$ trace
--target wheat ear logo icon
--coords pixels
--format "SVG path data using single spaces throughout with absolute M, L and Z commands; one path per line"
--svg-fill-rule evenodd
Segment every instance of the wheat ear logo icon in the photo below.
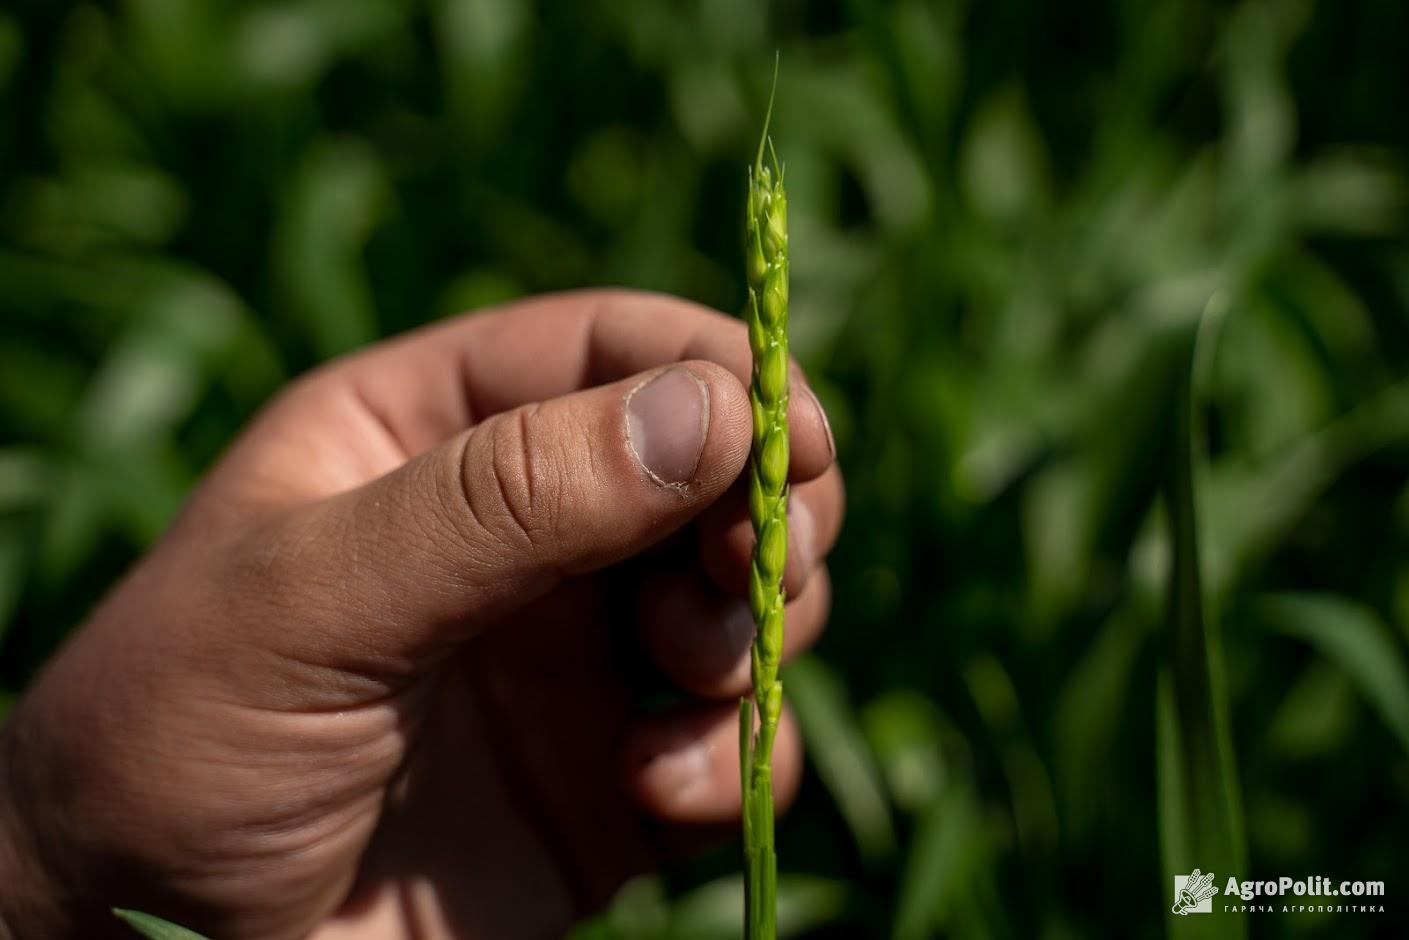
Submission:
M 1212 872 L 1202 875 L 1196 868 L 1186 881 L 1182 889 L 1178 890 L 1175 904 L 1171 907 L 1174 914 L 1184 915 L 1193 912 L 1201 902 L 1215 894 L 1218 889 L 1212 886 L 1214 876 Z

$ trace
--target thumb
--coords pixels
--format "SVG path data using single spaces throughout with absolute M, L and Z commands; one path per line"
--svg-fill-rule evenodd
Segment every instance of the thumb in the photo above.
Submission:
M 353 647 L 373 655 L 373 667 L 425 665 L 480 626 L 525 605 L 570 576 L 595 571 L 645 549 L 687 523 L 734 482 L 748 457 L 752 414 L 745 389 L 727 369 L 709 362 L 685 362 L 618 382 L 500 413 L 367 485 L 308 507 L 295 524 L 296 565 L 319 567 L 308 582 L 335 596 L 320 599 L 319 636 L 309 636 L 316 650 L 328 650 L 331 632 L 356 631 Z

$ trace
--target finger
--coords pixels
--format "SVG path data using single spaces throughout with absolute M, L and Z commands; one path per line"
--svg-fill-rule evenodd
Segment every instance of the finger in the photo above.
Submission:
M 730 373 L 713 363 L 691 362 L 500 414 L 367 485 L 292 513 L 273 544 L 257 544 L 257 568 L 276 583 L 254 586 L 277 598 L 298 590 L 326 595 L 319 624 L 327 633 L 310 638 L 344 655 L 365 655 L 392 668 L 413 667 L 438 657 L 476 627 L 516 611 L 569 576 L 597 570 L 642 550 L 684 525 L 739 477 L 751 437 L 751 416 L 744 388 Z
M 746 601 L 721 592 L 697 572 L 659 575 L 643 592 L 640 613 L 642 639 L 656 665 L 681 688 L 705 698 L 737 698 L 751 689 L 750 652 L 755 627 Z M 783 659 L 787 661 L 814 644 L 822 633 L 830 607 L 830 585 L 825 566 L 818 571 L 808 592 L 785 606 Z
M 732 705 L 696 706 L 680 712 L 648 717 L 630 730 L 623 751 L 627 789 L 637 804 L 647 813 L 665 822 L 697 824 L 737 819 L 740 811 L 739 732 L 738 706 Z M 780 810 L 791 804 L 798 788 L 802 766 L 802 745 L 792 713 L 786 706 L 781 717 L 773 755 L 773 782 L 775 806 Z
M 618 290 L 601 290 L 545 296 L 431 325 L 330 364 L 305 377 L 260 420 L 261 435 L 250 434 L 232 456 L 267 468 L 270 456 L 247 452 L 277 449 L 287 462 L 305 461 L 329 413 L 337 415 L 341 427 L 354 420 L 386 445 L 378 470 L 424 452 L 492 415 L 684 360 L 697 359 L 719 363 L 746 385 L 752 370 L 745 326 L 740 320 L 670 296 Z M 789 405 L 792 479 L 805 480 L 819 475 L 834 459 L 834 447 L 827 419 L 799 368 L 793 367 L 793 394 Z
M 844 513 L 845 494 L 839 469 L 834 464 L 820 478 L 792 486 L 789 505 L 788 550 L 784 572 L 783 586 L 789 598 L 801 597 L 811 576 L 836 543 Z M 699 553 L 704 568 L 720 588 L 738 597 L 747 597 L 749 565 L 756 540 L 748 514 L 746 494 L 742 486 L 737 486 L 702 514 L 699 524 Z

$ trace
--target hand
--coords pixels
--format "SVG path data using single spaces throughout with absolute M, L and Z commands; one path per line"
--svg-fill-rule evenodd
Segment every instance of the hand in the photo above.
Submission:
M 172 528 L 81 629 L 20 702 L 0 744 L 0 936 L 94 936 L 114 929 L 109 906 L 136 907 L 224 937 L 551 937 L 635 872 L 648 869 L 738 813 L 737 698 L 748 689 L 746 563 L 752 541 L 740 479 L 749 450 L 748 349 L 742 324 L 675 299 L 616 291 L 542 298 L 431 327 L 332 364 L 297 382 L 260 416 L 203 483 Z M 789 653 L 816 640 L 830 602 L 823 560 L 841 525 L 842 488 L 824 415 L 796 370 L 791 411 L 793 530 L 787 572 Z M 646 715 L 636 704 L 622 664 L 638 648 L 688 696 L 684 705 Z M 776 745 L 777 790 L 784 803 L 799 779 L 800 743 L 789 718 Z

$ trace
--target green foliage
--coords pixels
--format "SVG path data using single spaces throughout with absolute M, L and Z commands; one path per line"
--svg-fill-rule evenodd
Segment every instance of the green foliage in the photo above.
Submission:
M 805 656 L 784 669 L 784 676 L 789 696 L 803 725 L 802 731 L 810 745 L 813 766 L 847 824 L 863 861 L 877 862 L 894 853 L 896 840 L 886 790 L 870 746 L 862 731 L 854 708 L 848 700 L 842 679 L 830 666 L 814 657 Z
M 1409 675 L 1402 649 L 1372 610 L 1343 597 L 1296 594 L 1266 595 L 1257 602 L 1258 613 L 1270 629 L 1300 638 L 1317 648 L 1326 661 L 1342 670 L 1361 694 L 1379 713 L 1381 719 L 1405 750 L 1409 752 Z
M 1156 733 L 1160 835 L 1166 881 L 1191 871 L 1246 872 L 1245 832 L 1229 722 L 1224 658 L 1219 627 L 1204 596 L 1199 543 L 1195 430 L 1192 424 L 1197 393 L 1194 370 L 1211 339 L 1210 325 L 1219 322 L 1207 315 L 1189 348 L 1188 367 L 1176 389 L 1165 493 L 1172 558 L 1169 565 L 1167 651 L 1158 679 Z M 1239 918 L 1230 923 L 1170 914 L 1169 933 L 1180 938 L 1246 936 L 1246 925 Z
M 134 931 L 150 940 L 205 940 L 204 936 L 151 915 L 135 911 L 114 909 L 114 915 L 132 927 Z
M 0 16 L 0 696 L 13 695 L 176 509 L 191 483 L 278 384 L 326 356 L 439 315 L 532 292 L 611 283 L 675 292 L 730 311 L 744 307 L 738 216 L 776 47 L 784 64 L 774 119 L 790 202 L 792 342 L 830 413 L 848 483 L 849 519 L 833 561 L 833 623 L 793 700 L 817 754 L 794 811 L 778 821 L 780 931 L 908 937 L 1157 936 L 1169 930 L 1169 863 L 1211 840 L 1247 852 L 1243 873 L 1189 855 L 1218 878 L 1306 872 L 1394 882 L 1409 799 L 1405 651 L 1409 636 L 1409 129 L 1401 105 L 1409 10 L 1401 1 L 1101 0 L 1079 3 L 868 2 L 531 3 L 514 0 L 163 0 L 111 5 L 50 0 L 7 5 Z M 584 936 L 708 936 L 738 921 L 734 846 L 635 885 Z M 1345 918 L 1336 936 L 1367 936 L 1383 925 Z M 1325 924 L 1290 920 L 1265 929 L 1312 935 Z M 1176 466 L 1194 483 L 1182 497 L 1169 478 Z
M 744 905 L 744 890 L 738 875 L 711 880 L 670 899 L 661 878 L 647 875 L 633 880 L 621 889 L 607 910 L 578 924 L 569 936 L 571 940 L 736 940 L 740 935 L 740 912 Z M 777 915 L 777 936 L 783 938 L 802 937 L 844 919 L 853 900 L 854 891 L 845 881 L 798 874 L 780 873 L 776 889 Z

